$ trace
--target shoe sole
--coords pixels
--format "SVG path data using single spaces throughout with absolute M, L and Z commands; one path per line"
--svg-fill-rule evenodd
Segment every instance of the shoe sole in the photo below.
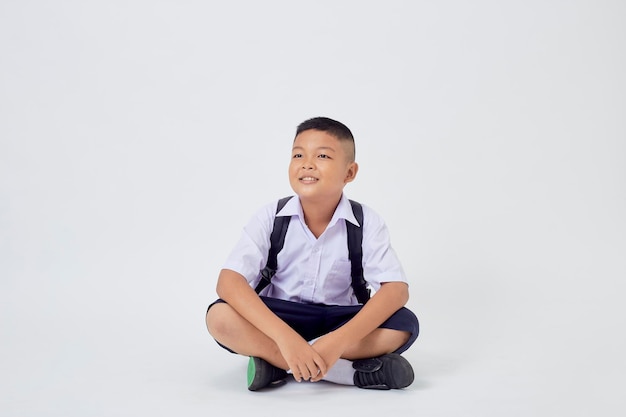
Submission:
M 248 390 L 255 391 L 268 387 L 277 387 L 286 383 L 286 374 L 280 379 L 272 380 L 273 377 L 276 377 L 275 372 L 275 367 L 274 367 L 262 359 L 257 357 L 250 357 L 249 360 L 247 370 L 247 378 Z

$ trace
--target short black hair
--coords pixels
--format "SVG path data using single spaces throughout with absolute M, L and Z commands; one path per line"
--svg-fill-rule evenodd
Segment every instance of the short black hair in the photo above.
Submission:
M 351 143 L 352 153 L 350 160 L 354 160 L 355 152 L 354 138 L 349 128 L 344 124 L 336 120 L 326 117 L 315 117 L 308 119 L 298 125 L 296 131 L 296 136 L 301 133 L 308 130 L 316 130 L 325 132 L 335 137 L 340 141 L 346 141 Z
M 313 129 L 326 132 L 340 139 L 345 139 L 354 140 L 352 133 L 347 126 L 340 122 L 327 117 L 316 117 L 306 120 L 297 126 L 296 136 L 304 131 Z

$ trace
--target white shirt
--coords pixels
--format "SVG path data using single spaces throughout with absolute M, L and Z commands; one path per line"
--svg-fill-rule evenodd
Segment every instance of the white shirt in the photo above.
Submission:
M 348 257 L 347 232 L 344 219 L 358 225 L 347 197 L 343 195 L 337 208 L 325 231 L 316 239 L 303 220 L 304 216 L 299 199 L 296 195 L 276 214 L 277 202 L 275 201 L 263 207 L 255 213 L 243 230 L 240 239 L 228 257 L 222 268 L 232 270 L 244 276 L 254 289 L 260 280 L 260 270 L 265 267 L 267 261 L 274 216 L 292 216 L 285 239 L 285 243 L 277 258 L 277 271 L 269 286 L 264 289 L 260 294 L 280 299 L 306 303 L 333 305 L 351 305 L 358 304 L 351 285 L 351 264 Z M 373 291 L 377 291 L 384 282 L 407 282 L 403 269 L 391 245 L 387 228 L 382 218 L 367 206 L 363 205 L 363 265 L 364 277 Z

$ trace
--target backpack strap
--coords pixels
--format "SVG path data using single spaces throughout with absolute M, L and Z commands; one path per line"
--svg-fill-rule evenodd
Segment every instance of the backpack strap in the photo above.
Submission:
M 283 247 L 286 233 L 291 219 L 291 216 L 275 216 L 273 229 L 270 238 L 270 246 L 268 258 L 266 265 L 260 272 L 261 276 L 261 279 L 255 290 L 259 294 L 271 281 L 276 272 L 277 266 L 277 255 Z M 278 213 L 293 196 L 288 196 L 279 200 L 277 206 L 276 213 Z
M 364 304 L 370 299 L 370 289 L 367 288 L 367 284 L 363 275 L 362 259 L 363 219 L 363 210 L 361 204 L 353 200 L 349 200 L 351 204 L 354 215 L 360 226 L 355 225 L 349 221 L 345 221 L 348 236 L 347 240 L 348 242 L 349 258 L 351 262 L 351 266 L 352 286 L 359 304 Z

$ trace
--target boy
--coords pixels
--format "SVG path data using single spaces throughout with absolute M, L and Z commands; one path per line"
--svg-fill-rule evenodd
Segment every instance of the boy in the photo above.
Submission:
M 389 241 L 387 229 L 382 219 L 367 206 L 363 206 L 363 224 L 359 224 L 343 191 L 346 184 L 354 180 L 358 171 L 353 134 L 343 123 L 324 117 L 317 117 L 305 121 L 297 127 L 289 168 L 289 182 L 295 194 L 277 213 L 276 201 L 264 207 L 249 221 L 220 273 L 216 290 L 220 298 L 209 306 L 206 317 L 207 328 L 217 342 L 231 352 L 248 356 L 248 389 L 252 391 L 283 384 L 290 372 L 296 381 L 326 381 L 372 389 L 396 389 L 408 387 L 415 379 L 411 365 L 401 354 L 417 339 L 419 328 L 416 316 L 404 306 L 409 297 L 407 280 Z M 365 304 L 359 304 L 351 284 L 351 269 L 347 245 L 347 221 L 362 228 L 362 262 L 364 279 L 375 292 Z M 289 224 L 282 249 L 278 254 L 276 272 L 269 285 L 257 295 L 254 289 L 261 280 L 260 271 L 267 261 L 274 216 L 290 216 Z

